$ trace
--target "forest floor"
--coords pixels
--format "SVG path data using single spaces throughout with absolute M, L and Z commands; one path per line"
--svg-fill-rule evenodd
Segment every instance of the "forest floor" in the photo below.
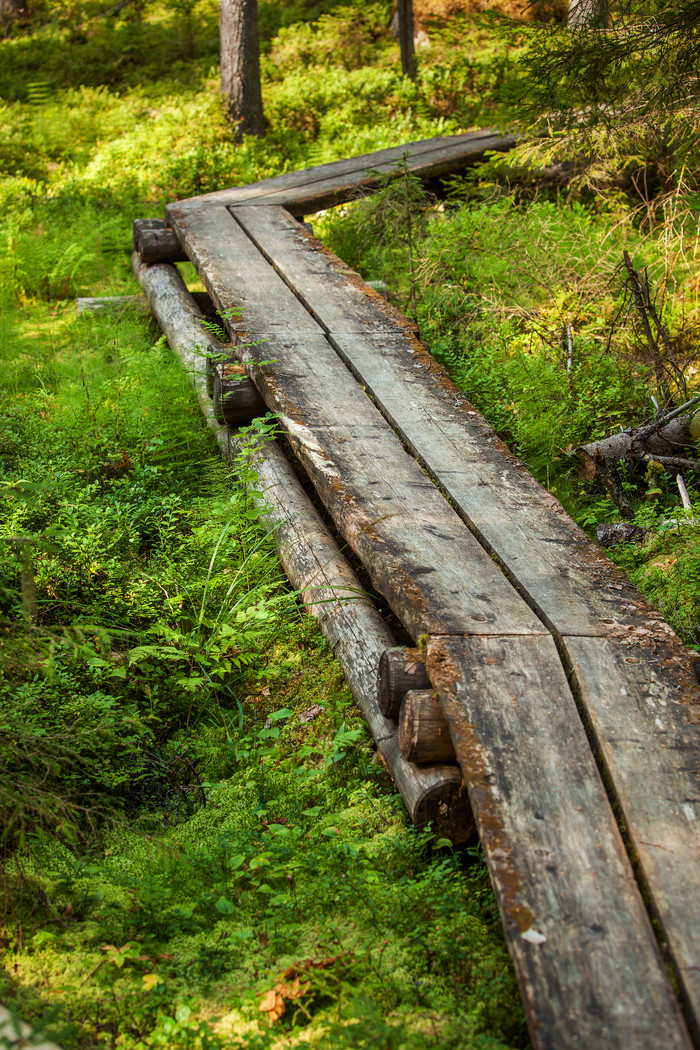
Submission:
M 0 225 L 1 485 L 0 806 L 5 816 L 0 893 L 0 1000 L 69 1050 L 99 1047 L 363 1047 L 501 1050 L 529 1045 L 518 993 L 479 849 L 457 850 L 411 828 L 327 646 L 286 585 L 254 504 L 222 464 L 184 377 L 150 318 L 137 311 L 76 317 L 75 297 L 135 293 L 129 258 L 132 219 L 161 213 L 169 200 L 419 138 L 508 122 L 509 85 L 518 74 L 518 49 L 464 13 L 431 26 L 415 83 L 401 77 L 386 3 L 260 3 L 267 134 L 234 145 L 218 99 L 216 3 L 184 0 L 177 4 L 45 6 L 0 42 Z M 574 470 L 572 448 L 652 415 L 654 364 L 643 352 L 619 265 L 625 249 L 664 297 L 665 322 L 691 345 L 700 287 L 697 247 L 681 222 L 656 229 L 648 213 L 622 191 L 601 195 L 573 185 L 543 185 L 506 158 L 497 158 L 435 199 L 401 176 L 373 196 L 315 218 L 314 231 L 367 279 L 384 281 L 396 303 L 419 321 L 422 337 L 481 411 L 585 528 L 617 518 L 611 499 Z M 681 525 L 675 476 L 653 471 L 622 480 L 648 538 L 613 553 L 691 647 L 699 647 L 700 554 L 692 525 Z M 694 393 L 695 364 L 688 350 L 676 398 Z

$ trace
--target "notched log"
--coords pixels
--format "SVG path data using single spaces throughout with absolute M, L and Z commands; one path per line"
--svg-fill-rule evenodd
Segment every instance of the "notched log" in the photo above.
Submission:
M 378 673 L 378 703 L 383 715 L 394 721 L 398 721 L 402 701 L 408 690 L 422 690 L 428 688 L 430 684 L 422 657 L 419 649 L 400 647 L 386 650 L 380 658 Z
M 244 365 L 237 363 L 219 363 L 214 365 L 213 374 L 213 390 L 212 397 L 214 410 L 217 421 L 235 428 L 248 425 L 254 418 L 265 414 L 269 409 L 251 379 L 247 376 Z
M 138 251 L 144 264 L 150 265 L 160 263 L 169 263 L 187 261 L 188 257 L 181 246 L 176 233 L 169 228 L 151 229 L 140 230 L 138 238 Z
M 406 693 L 402 702 L 399 719 L 399 746 L 404 757 L 409 761 L 420 765 L 429 763 L 456 762 L 456 758 L 446 719 L 440 702 L 431 690 L 414 690 Z

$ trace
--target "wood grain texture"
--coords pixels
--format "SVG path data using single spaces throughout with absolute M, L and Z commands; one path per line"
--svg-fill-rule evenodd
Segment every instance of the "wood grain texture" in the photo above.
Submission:
M 365 564 L 373 583 L 416 639 L 423 633 L 542 633 L 543 627 L 412 458 L 335 353 L 319 327 L 225 209 L 214 207 L 188 213 L 176 222 L 179 235 L 234 337 L 243 341 L 236 350 L 271 411 L 277 413 L 293 447 L 342 534 Z
M 360 278 L 358 274 L 331 252 L 281 206 L 262 207 L 245 205 L 230 209 L 234 218 L 269 262 L 326 332 L 353 332 L 363 336 L 371 334 L 414 332 L 417 328 Z
M 212 336 L 203 325 L 203 313 L 188 290 L 176 267 L 168 264 L 144 265 L 139 254 L 134 252 L 132 256 L 132 266 L 152 311 L 172 348 L 176 351 L 196 392 L 200 406 L 206 418 L 211 421 L 212 428 L 216 433 L 220 428 L 207 392 L 209 361 L 230 357 L 230 349 Z
M 234 428 L 248 425 L 254 418 L 265 415 L 267 408 L 256 387 L 245 372 L 244 365 L 238 364 L 217 363 L 213 373 L 212 398 L 215 414 L 219 423 L 225 423 Z
M 235 218 L 317 320 L 352 373 L 375 398 L 377 406 L 427 472 L 444 488 L 461 516 L 472 526 L 486 547 L 497 555 L 513 581 L 551 629 L 558 634 L 607 635 L 614 626 L 642 625 L 661 616 L 565 512 L 559 501 L 539 485 L 446 375 L 445 370 L 426 351 L 400 316 L 281 208 L 236 207 Z
M 646 633 L 630 632 L 620 639 L 566 638 L 564 648 L 596 742 L 613 785 L 656 914 L 660 919 L 695 1033 L 700 1035 L 700 688 L 683 649 L 671 635 L 665 643 Z
M 629 1050 L 668 1050 L 691 1045 L 625 850 L 553 641 L 549 638 L 429 638 L 426 665 L 441 698 L 464 777 L 523 994 L 533 1046 L 538 1050 Z
M 185 261 L 187 257 L 181 248 L 177 236 L 173 230 L 166 228 L 148 228 L 140 230 L 138 237 L 138 245 L 137 249 L 144 264 L 151 264 L 170 262 Z
M 138 218 L 133 221 L 132 234 L 133 248 L 134 252 L 139 250 L 139 238 L 142 231 L 155 229 L 160 230 L 166 227 L 166 221 L 162 218 Z
M 380 709 L 385 716 L 394 721 L 398 721 L 402 701 L 406 693 L 411 690 L 420 690 L 428 688 L 430 684 L 420 650 L 416 648 L 397 647 L 386 650 L 380 657 L 378 672 L 378 701 Z
M 442 706 L 432 690 L 410 690 L 405 695 L 402 701 L 398 726 L 399 747 L 406 760 L 421 765 L 442 762 L 456 762 L 456 757 Z
M 281 204 L 297 215 L 312 214 L 322 209 L 350 199 L 360 189 L 371 190 L 381 177 L 395 168 L 406 155 L 408 171 L 423 177 L 432 177 L 452 173 L 479 161 L 487 150 L 506 151 L 513 147 L 516 139 L 486 129 L 463 135 L 422 140 L 285 174 L 255 183 L 202 195 L 173 203 L 167 209 L 168 218 L 174 213 L 210 205 L 255 202 Z
M 362 588 L 355 574 L 339 550 L 298 481 L 291 466 L 275 442 L 252 448 L 244 439 L 231 436 L 230 445 L 237 457 L 249 457 L 257 472 L 254 488 L 263 492 L 264 516 L 273 530 L 281 562 L 287 576 L 312 614 L 342 667 L 351 690 L 376 742 L 380 756 L 397 786 L 412 820 L 419 828 L 431 823 L 437 835 L 450 837 L 455 843 L 465 842 L 473 836 L 474 827 L 461 773 L 455 764 L 435 764 L 431 767 L 419 767 L 405 760 L 398 745 L 396 726 L 382 716 L 377 703 L 377 669 L 381 652 L 394 645 L 391 633 Z
M 361 587 L 357 577 L 337 547 L 279 447 L 273 442 L 255 447 L 218 424 L 207 390 L 207 376 L 200 350 L 208 334 L 202 324 L 199 309 L 174 266 L 143 266 L 137 252 L 131 260 L 139 281 L 149 297 L 153 312 L 186 370 L 204 417 L 225 456 L 235 464 L 240 457 L 256 457 L 257 478 L 248 486 L 263 492 L 267 519 L 274 534 L 282 565 L 340 662 L 355 699 L 377 743 L 379 754 L 396 784 L 412 820 L 420 827 L 431 823 L 437 835 L 450 837 L 456 844 L 470 840 L 475 831 L 461 772 L 454 764 L 421 769 L 405 760 L 399 751 L 396 726 L 383 717 L 377 705 L 377 671 L 380 654 L 395 643 L 392 634 Z

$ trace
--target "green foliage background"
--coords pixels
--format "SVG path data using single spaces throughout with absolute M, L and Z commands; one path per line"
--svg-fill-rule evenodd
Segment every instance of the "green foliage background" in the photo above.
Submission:
M 75 317 L 75 296 L 134 293 L 128 250 L 133 217 L 161 213 L 166 201 L 405 141 L 516 119 L 513 105 L 534 59 L 522 34 L 462 15 L 431 24 L 415 82 L 400 77 L 388 3 L 260 2 L 267 135 L 235 146 L 218 102 L 216 5 L 213 0 L 72 4 L 36 0 L 27 20 L 7 25 L 0 46 L 0 351 L 2 362 L 0 558 L 0 806 L 5 816 L 0 893 L 0 998 L 70 1050 L 79 1048 L 364 1046 L 496 1049 L 527 1046 L 522 1011 L 479 852 L 457 852 L 410 829 L 329 652 L 285 585 L 258 512 L 219 461 L 183 375 L 151 322 L 139 312 Z M 434 199 L 401 172 L 375 196 L 314 219 L 316 232 L 368 279 L 382 280 L 463 389 L 543 481 L 588 528 L 616 516 L 609 498 L 577 477 L 570 454 L 575 445 L 649 416 L 653 364 L 645 357 L 618 266 L 625 247 L 659 293 L 687 386 L 694 386 L 699 280 L 693 191 L 686 178 L 669 175 L 659 196 L 639 199 L 634 178 L 609 178 L 609 171 L 642 172 L 647 161 L 618 142 L 603 179 L 576 155 L 541 175 L 531 145 L 490 161 Z M 663 474 L 624 479 L 649 541 L 616 554 L 690 643 L 697 645 L 700 566 L 695 528 L 680 517 L 673 477 Z M 271 1027 L 258 1006 L 291 967 L 306 989 Z

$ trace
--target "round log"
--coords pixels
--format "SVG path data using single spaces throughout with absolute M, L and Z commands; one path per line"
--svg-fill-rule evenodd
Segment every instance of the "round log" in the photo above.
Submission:
M 420 827 L 430 824 L 437 837 L 447 837 L 456 845 L 475 838 L 475 827 L 461 771 L 454 765 L 421 767 L 406 761 L 399 750 L 396 726 L 382 715 L 377 704 L 377 669 L 382 652 L 395 647 L 395 640 L 306 494 L 289 462 L 275 441 L 265 442 L 252 452 L 257 476 L 250 488 L 264 492 L 264 516 L 273 532 L 284 571 L 312 614 L 341 665 L 353 695 L 376 742 L 379 755 L 393 779 L 413 822 Z M 156 318 L 187 370 L 202 411 L 223 452 L 231 460 L 246 452 L 246 441 L 215 422 L 212 403 L 206 393 L 206 373 L 200 348 L 207 343 L 207 334 L 201 323 L 201 314 L 177 270 L 171 266 L 145 266 L 136 253 L 131 262 Z
M 269 410 L 253 382 L 247 376 L 243 365 L 238 363 L 216 364 L 213 371 L 213 405 L 216 418 L 218 422 L 234 427 L 246 426 L 253 419 L 264 414 Z
M 402 702 L 399 720 L 398 735 L 400 751 L 408 761 L 419 764 L 456 762 L 455 752 L 441 704 L 431 690 L 416 690 L 407 692 Z
M 149 265 L 160 263 L 171 263 L 181 261 L 187 261 L 188 257 L 182 248 L 175 232 L 167 228 L 160 229 L 145 229 L 140 232 L 138 240 L 138 250 L 143 263 Z
M 139 239 L 142 232 L 148 230 L 161 230 L 166 227 L 166 223 L 164 219 L 158 218 L 136 218 L 133 223 L 133 250 L 139 251 Z
M 386 650 L 381 656 L 378 672 L 378 705 L 384 716 L 398 722 L 402 701 L 408 690 L 422 690 L 428 688 L 430 684 L 419 649 L 399 647 Z
M 601 465 L 614 469 L 621 460 L 638 461 L 646 454 L 665 456 L 678 456 L 683 450 L 694 446 L 697 433 L 698 414 L 689 413 L 678 417 L 640 442 L 636 439 L 635 431 L 622 431 L 596 442 L 592 442 L 578 447 L 574 451 L 579 463 L 579 473 L 585 480 L 591 480 L 600 474 Z

